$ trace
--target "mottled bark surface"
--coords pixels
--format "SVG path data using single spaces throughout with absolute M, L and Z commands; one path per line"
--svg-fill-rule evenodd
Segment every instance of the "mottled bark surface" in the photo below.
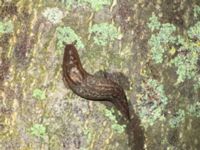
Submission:
M 32 1 L 24 0 L 2 0 L 0 3 L 0 20 L 11 20 L 14 26 L 13 32 L 0 35 L 0 150 L 7 150 L 73 150 L 138 150 L 144 147 L 149 150 L 164 150 L 172 144 L 177 149 L 187 150 L 200 148 L 199 137 L 196 133 L 199 133 L 199 121 L 190 118 L 178 129 L 170 129 L 163 124 L 158 123 L 145 131 L 140 125 L 140 121 L 135 110 L 136 96 L 140 92 L 142 79 L 140 72 L 146 61 L 149 50 L 147 43 L 151 33 L 146 25 L 153 11 L 160 16 L 163 22 L 169 22 L 174 24 L 180 28 L 180 33 L 191 24 L 194 23 L 190 16 L 192 12 L 192 6 L 200 2 L 193 0 L 115 0 L 110 6 L 106 6 L 101 10 L 97 12 L 93 11 L 87 7 L 73 5 L 72 9 L 68 10 L 60 1 L 47 0 L 36 0 Z M 131 59 L 125 67 L 119 68 L 111 65 L 104 68 L 108 69 L 125 73 L 131 82 L 131 87 L 127 92 L 128 100 L 133 120 L 129 123 L 125 122 L 116 110 L 114 112 L 119 123 L 117 123 L 105 115 L 105 111 L 111 109 L 111 105 L 97 102 L 90 102 L 77 96 L 64 86 L 62 79 L 62 60 L 64 49 L 57 50 L 56 27 L 60 25 L 64 25 L 72 27 L 81 38 L 86 48 L 80 52 L 84 67 L 90 72 L 94 73 L 103 68 L 104 59 L 99 57 L 98 53 L 105 51 L 112 53 L 116 50 L 122 50 L 127 48 L 131 50 Z M 91 40 L 88 32 L 88 27 L 92 24 L 102 22 L 113 22 L 122 33 L 121 37 L 113 43 L 105 47 L 95 46 Z M 61 23 L 54 24 L 47 20 L 41 13 L 48 7 L 57 7 L 63 11 L 64 17 Z M 31 129 L 36 124 L 42 124 L 45 128 L 44 135 L 36 136 L 32 133 Z M 34 89 L 41 89 L 46 92 L 44 100 L 37 100 L 33 95 Z M 112 128 L 113 124 L 121 125 L 125 124 L 127 126 L 126 131 L 120 133 Z M 97 54 L 91 57 L 88 53 L 93 53 L 93 49 Z

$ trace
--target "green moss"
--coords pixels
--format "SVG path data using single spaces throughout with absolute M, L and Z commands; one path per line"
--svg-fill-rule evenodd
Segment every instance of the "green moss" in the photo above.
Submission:
M 106 45 L 110 42 L 114 41 L 120 34 L 117 30 L 117 29 L 114 25 L 107 23 L 99 23 L 101 24 L 96 24 L 89 28 L 89 33 L 93 34 L 94 43 L 101 46 L 105 46 Z

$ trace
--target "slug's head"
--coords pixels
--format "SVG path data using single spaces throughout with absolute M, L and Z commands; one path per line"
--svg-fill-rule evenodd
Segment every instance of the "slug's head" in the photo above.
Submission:
M 77 50 L 74 45 L 75 44 L 66 44 L 64 52 L 63 63 L 62 68 L 63 66 L 63 74 L 64 82 L 65 80 L 68 84 L 69 85 L 77 85 L 81 83 L 83 81 L 87 74 L 85 70 L 83 68 L 78 54 Z

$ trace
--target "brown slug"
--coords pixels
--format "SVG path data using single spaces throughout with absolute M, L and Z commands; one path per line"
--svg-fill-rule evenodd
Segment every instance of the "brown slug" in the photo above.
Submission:
M 130 121 L 130 117 L 128 104 L 127 99 L 125 93 L 123 89 L 120 85 L 113 81 L 107 78 L 92 75 L 85 71 L 83 67 L 82 66 L 78 53 L 74 45 L 75 44 L 68 44 L 65 46 L 62 69 L 63 67 L 63 80 L 66 86 L 68 86 L 73 92 L 79 96 L 88 100 L 97 101 L 108 101 L 114 104 L 117 109 Z

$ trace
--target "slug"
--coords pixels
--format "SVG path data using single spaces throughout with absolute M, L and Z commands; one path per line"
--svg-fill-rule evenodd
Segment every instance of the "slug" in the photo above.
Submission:
M 62 68 L 63 70 L 63 81 L 65 84 L 67 86 L 77 95 L 88 100 L 97 101 L 108 101 L 112 103 L 121 113 L 123 115 L 130 121 L 130 117 L 128 104 L 127 99 L 125 93 L 123 89 L 120 85 L 113 81 L 109 79 L 104 77 L 96 76 L 92 75 L 85 70 L 84 69 L 81 63 L 77 50 L 74 45 L 75 44 L 66 44 L 64 52 Z

